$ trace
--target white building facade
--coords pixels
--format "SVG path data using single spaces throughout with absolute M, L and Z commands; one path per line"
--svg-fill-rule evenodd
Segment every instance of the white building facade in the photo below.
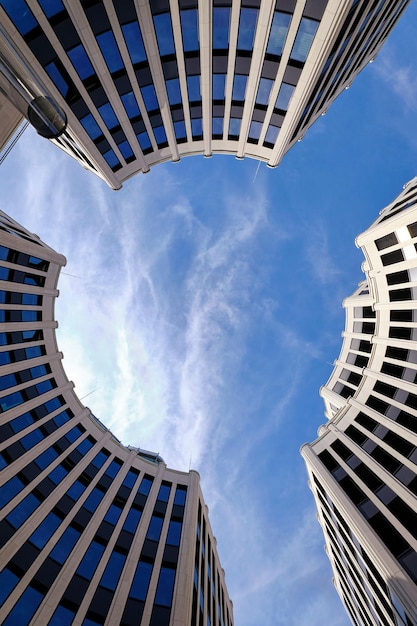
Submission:
M 335 586 L 355 625 L 411 625 L 417 623 L 417 307 L 417 177 L 406 185 L 402 193 L 383 211 L 371 227 L 357 238 L 357 244 L 364 252 L 363 270 L 366 278 L 353 295 L 345 300 L 346 320 L 342 349 L 330 379 L 321 391 L 325 404 L 328 422 L 320 428 L 318 439 L 302 450 L 326 543 L 326 548 L 333 570 Z
M 216 152 L 260 159 L 272 167 L 277 166 L 284 155 L 368 63 L 374 59 L 387 36 L 407 5 L 407 0 L 181 0 L 23 0 L 0 0 L 0 88 L 17 108 L 45 133 L 39 117 L 49 126 L 49 138 L 116 189 L 135 172 L 147 172 L 154 164 L 195 154 L 210 156 Z M 53 128 L 52 115 L 58 125 Z

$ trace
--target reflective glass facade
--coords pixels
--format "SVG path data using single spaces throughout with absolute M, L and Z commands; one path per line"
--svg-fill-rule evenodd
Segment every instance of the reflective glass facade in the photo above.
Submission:
M 233 626 L 233 615 L 197 475 L 168 469 L 159 455 L 135 448 L 124 447 L 79 401 L 65 375 L 55 340 L 56 323 L 52 318 L 58 273 L 66 260 L 0 212 L 0 458 L 0 623 L 7 625 L 49 624 L 59 626 L 75 623 L 87 625 L 166 626 L 173 624 Z M 194 607 L 195 584 L 193 576 L 196 559 L 200 559 L 198 589 L 205 601 Z M 52 12 L 60 3 L 45 2 L 45 8 Z M 208 556 L 201 556 L 201 540 L 209 549 Z M 212 594 L 220 601 L 214 613 Z
M 68 118 L 67 131 L 54 141 L 117 189 L 131 175 L 166 160 L 178 161 L 182 155 L 225 153 L 262 159 L 271 167 L 276 166 L 290 147 L 305 134 L 307 129 L 376 54 L 409 0 L 247 0 L 149 0 L 138 5 L 132 0 L 104 2 L 100 0 L 0 0 L 0 21 L 5 29 L 0 46 L 13 61 L 14 71 L 28 77 L 36 75 L 46 93 L 56 101 Z

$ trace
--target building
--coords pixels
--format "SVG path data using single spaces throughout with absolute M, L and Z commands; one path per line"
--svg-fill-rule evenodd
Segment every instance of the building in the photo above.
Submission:
M 66 260 L 5 214 L 0 213 L 0 612 L 0 621 L 4 626 L 38 624 L 60 625 L 187 626 L 233 626 L 233 614 L 208 517 L 196 471 L 186 473 L 169 469 L 159 455 L 136 448 L 123 446 L 79 400 L 62 367 L 62 355 L 57 348 L 53 315 L 58 275 Z
M 363 251 L 365 258 L 363 265 L 366 279 L 344 303 L 346 318 L 342 349 L 330 379 L 321 391 L 325 404 L 328 422 L 319 429 L 318 438 L 310 445 L 303 446 L 302 453 L 308 469 L 310 486 L 314 495 L 337 590 L 354 624 L 361 625 L 411 626 L 417 623 L 417 279 L 417 178 L 413 178 L 394 201 L 382 211 L 371 227 L 357 238 L 357 244 Z
M 214 152 L 261 159 L 271 167 L 277 166 L 286 152 L 298 141 L 317 118 L 326 112 L 331 103 L 377 53 L 406 6 L 409 0 L 215 0 L 122 0 L 0 0 L 0 88 L 21 115 L 28 117 L 37 130 L 102 178 L 114 189 L 120 188 L 125 180 L 139 171 L 148 172 L 152 165 L 194 154 L 210 157 Z

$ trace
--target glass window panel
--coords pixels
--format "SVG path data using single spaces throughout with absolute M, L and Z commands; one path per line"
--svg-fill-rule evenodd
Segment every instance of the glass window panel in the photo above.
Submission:
M 129 596 L 133 598 L 141 601 L 145 601 L 148 589 L 150 579 L 152 572 L 153 565 L 149 563 L 143 561 L 139 561 L 132 584 Z
M 50 555 L 53 559 L 62 564 L 63 564 L 72 550 L 79 538 L 81 533 L 75 529 L 70 526 L 66 529 L 56 545 L 51 552 Z
M 170 12 L 166 12 L 158 15 L 153 16 L 155 32 L 161 57 L 163 56 L 175 53 L 175 49 L 172 28 Z
M 145 476 L 142 480 L 138 490 L 138 493 L 145 495 L 148 495 L 150 490 L 153 483 L 153 480 Z
M 95 73 L 92 65 L 88 57 L 82 44 L 78 45 L 67 52 L 67 53 L 79 76 L 83 80 L 91 76 Z
M 61 0 L 38 0 L 40 5 L 42 8 L 45 14 L 48 18 L 52 17 L 65 9 Z
M 76 449 L 80 454 L 84 456 L 91 448 L 94 444 L 87 438 L 86 437 L 76 448 Z
M 156 141 L 158 145 L 166 143 L 167 141 L 165 130 L 163 126 L 159 126 L 155 128 L 154 127 L 153 131 Z
M 159 108 L 159 106 L 155 90 L 152 84 L 141 88 L 141 92 L 144 103 L 146 108 L 148 112 L 155 110 Z
M 139 108 L 135 97 L 133 91 L 125 94 L 121 96 L 121 99 L 127 114 L 129 118 L 133 118 L 139 116 L 140 114 Z
M 41 469 L 45 469 L 54 459 L 58 457 L 58 452 L 53 448 L 48 448 L 48 449 L 44 451 L 41 455 L 38 456 L 35 460 L 36 465 Z
M 217 117 L 219 118 L 213 118 L 212 121 L 212 134 L 215 135 L 222 135 L 223 133 L 223 118 Z
M 161 484 L 158 494 L 158 495 L 157 499 L 161 501 L 166 502 L 168 501 L 171 489 L 171 485 Z
M 10 352 L 8 351 L 4 351 L 6 352 L 0 352 L 0 365 L 2 365 L 10 363 Z
M 197 9 L 192 9 L 188 10 L 184 10 L 180 11 L 181 29 L 183 40 L 183 48 L 185 52 L 194 51 L 199 50 L 198 23 L 198 14 Z
M 229 127 L 229 135 L 234 136 L 239 136 L 241 123 L 241 118 L 230 118 Z
M 144 132 L 137 135 L 137 139 L 142 151 L 144 151 L 150 148 L 151 148 L 151 142 L 149 136 L 147 132 Z
M 79 500 L 78 499 L 86 489 L 86 486 L 79 481 L 77 481 L 67 490 L 66 494 L 75 501 Z
M 249 138 L 258 140 L 259 138 L 262 127 L 262 123 L 257 121 L 251 121 L 251 123 L 249 133 Z
M 202 100 L 201 99 L 200 84 L 200 75 L 194 75 L 192 76 L 187 76 L 187 80 L 188 98 L 190 102 L 194 102 Z
M 104 518 L 106 522 L 107 521 L 115 526 L 121 514 L 122 510 L 122 508 L 113 504 L 112 504 L 109 508 Z
M 102 577 L 100 581 L 101 586 L 111 590 L 114 590 L 116 587 L 122 570 L 126 559 L 126 555 L 118 552 L 114 551 L 111 555 L 104 572 Z
M 166 86 L 168 95 L 168 99 L 171 106 L 176 104 L 180 104 L 182 100 L 181 95 L 179 79 L 178 78 L 174 78 L 166 81 Z
M 17 406 L 23 402 L 23 398 L 21 392 L 15 392 L 0 399 L 0 406 L 1 412 L 7 411 L 15 406 Z
M 119 161 L 113 150 L 110 149 L 110 150 L 103 154 L 103 156 L 110 167 L 114 167 L 118 165 Z
M 123 68 L 124 66 L 113 32 L 110 30 L 96 36 L 97 41 L 103 56 L 109 69 L 111 73 L 115 72 Z
M 38 296 L 35 294 L 24 294 L 26 293 L 22 294 L 22 304 L 25 305 L 40 305 L 41 303 Z
M 132 488 L 135 482 L 138 477 L 138 473 L 130 469 L 124 479 L 122 484 L 127 487 Z
M 185 505 L 187 490 L 186 488 L 178 487 L 175 494 L 174 503 L 176 505 L 184 506 Z
M 228 49 L 229 39 L 230 7 L 215 7 L 213 10 L 213 49 Z
M 247 81 L 247 75 L 242 75 L 236 74 L 234 77 L 232 100 L 237 101 L 244 101 Z
M 53 387 L 52 383 L 50 379 L 47 380 L 42 382 L 35 385 L 36 389 L 38 392 L 38 394 L 42 394 L 48 392 L 46 391 L 50 391 Z
M 44 595 L 32 587 L 28 587 L 23 593 L 11 611 L 6 619 L 2 622 L 3 626 L 12 626 L 28 624 L 43 599 Z
M 22 310 L 21 321 L 25 322 L 32 321 L 37 321 L 40 315 L 40 312 L 34 311 L 28 311 Z
M 51 619 L 48 623 L 48 626 L 70 626 L 73 622 L 75 616 L 75 612 L 59 604 L 53 615 Z
M 279 127 L 273 126 L 274 125 L 269 125 L 265 138 L 265 142 L 269 143 L 274 144 L 277 138 L 279 130 L 280 130 Z
M 3 390 L 11 387 L 17 384 L 15 374 L 7 374 L 9 375 L 0 376 L 0 390 Z
M 267 47 L 267 53 L 281 57 L 291 19 L 291 15 L 289 14 L 279 12 L 275 12 Z
M 119 471 L 121 467 L 121 463 L 118 460 L 114 459 L 110 464 L 107 469 L 106 468 L 105 474 L 113 478 L 116 476 Z
M 171 606 L 175 579 L 176 570 L 169 568 L 165 567 L 161 567 L 157 588 L 155 596 L 155 604 L 168 607 Z
M 24 485 L 16 475 L 1 487 L 0 488 L 0 506 L 2 507 L 6 505 L 16 494 L 20 492 Z
M 180 542 L 182 523 L 178 521 L 171 520 L 169 525 L 166 544 L 170 545 L 179 546 Z
M 76 573 L 90 581 L 94 573 L 105 549 L 105 546 L 101 544 L 96 541 L 92 541 L 80 563 L 76 571 Z
M 38 499 L 34 495 L 30 493 L 25 497 L 23 501 L 18 504 L 9 514 L 6 518 L 13 527 L 18 528 L 22 525 L 39 505 L 40 503 Z
M 147 60 L 147 58 L 139 26 L 137 22 L 131 22 L 133 23 L 126 24 L 122 26 L 122 30 L 129 53 L 133 64 L 143 62 Z
M 93 490 L 88 497 L 85 502 L 83 506 L 89 511 L 93 513 L 94 512 L 101 501 L 104 495 L 104 492 L 96 487 Z
M 300 62 L 305 62 L 317 29 L 319 22 L 306 18 L 302 18 L 291 53 L 290 58 Z
M 44 68 L 47 73 L 64 98 L 68 94 L 69 86 L 67 82 L 56 65 L 55 62 L 51 62 Z
M 267 106 L 269 101 L 270 94 L 274 81 L 266 78 L 261 78 L 259 84 L 258 91 L 256 99 L 256 104 L 259 104 Z
M 281 110 L 287 111 L 289 103 L 295 89 L 295 86 L 286 83 L 282 83 L 276 102 L 275 107 Z
M 132 149 L 128 141 L 126 140 L 117 145 L 124 159 L 128 159 L 134 156 L 133 150 Z
M 107 455 L 104 451 L 100 451 L 94 458 L 92 461 L 92 465 L 93 465 L 97 468 L 98 468 L 102 467 L 105 462 L 108 458 L 108 452 Z
M 12 573 L 7 567 L 0 572 L 0 604 L 2 604 L 8 597 L 11 592 L 19 581 L 20 577 L 13 573 Z
M 147 533 L 145 538 L 155 541 L 159 541 L 159 539 L 163 523 L 163 518 L 155 515 L 153 515 L 150 521 Z
M 142 513 L 139 509 L 133 508 L 129 512 L 127 516 L 123 525 L 123 530 L 131 533 L 135 533 L 141 517 Z
M 258 9 L 250 8 L 242 8 L 240 14 L 237 49 L 251 51 L 253 48 L 253 44 L 255 33 L 258 14 Z
M 57 467 L 53 469 L 49 475 L 50 480 L 55 484 L 57 485 L 58 484 L 67 476 L 68 472 L 62 465 L 58 465 Z
M 119 124 L 118 118 L 117 118 L 111 105 L 109 102 L 108 102 L 97 108 L 106 125 L 110 130 Z
M 201 117 L 196 119 L 192 119 L 191 121 L 192 133 L 193 137 L 197 137 L 202 136 L 203 133 L 202 128 L 202 121 Z
M 2 0 L 1 5 L 15 25 L 21 35 L 25 35 L 38 25 L 38 24 L 27 4 L 24 0 Z
M 213 92 L 212 96 L 213 100 L 224 100 L 225 96 L 225 90 L 226 74 L 213 74 Z
M 183 121 L 177 121 L 179 122 L 174 122 L 174 128 L 176 139 L 178 140 L 186 138 L 186 129 L 185 122 Z
M 52 512 L 47 515 L 47 516 L 36 529 L 29 538 L 30 542 L 40 549 L 44 547 L 60 524 L 62 520 Z
M 21 443 L 25 449 L 26 450 L 28 450 L 44 439 L 44 438 L 39 429 L 35 429 L 30 433 L 20 439 Z

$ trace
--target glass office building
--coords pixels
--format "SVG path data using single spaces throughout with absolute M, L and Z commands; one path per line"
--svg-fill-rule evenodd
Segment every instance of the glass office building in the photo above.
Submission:
M 158 454 L 132 447 L 123 446 L 89 410 L 81 404 L 65 374 L 55 338 L 54 301 L 58 294 L 57 279 L 65 259 L 0 211 L 0 611 L 0 622 L 5 626 L 48 625 L 193 626 L 233 626 L 233 608 L 229 599 L 197 473 L 170 470 Z
M 137 172 L 147 172 L 154 164 L 194 154 L 224 153 L 261 159 L 273 168 L 331 103 L 377 53 L 409 0 L 193 0 L 0 0 L 0 88 L 22 115 L 27 116 L 39 131 L 101 177 L 114 189 L 120 188 L 122 182 Z
M 385 208 L 371 227 L 357 238 L 357 244 L 363 251 L 365 258 L 363 265 L 366 279 L 344 303 L 346 318 L 342 349 L 330 379 L 321 391 L 325 404 L 328 422 L 320 428 L 317 441 L 302 448 L 326 543 L 326 550 L 332 566 L 335 586 L 354 624 L 370 626 L 411 626 L 417 623 L 417 291 L 417 178 L 413 178 L 392 204 Z

